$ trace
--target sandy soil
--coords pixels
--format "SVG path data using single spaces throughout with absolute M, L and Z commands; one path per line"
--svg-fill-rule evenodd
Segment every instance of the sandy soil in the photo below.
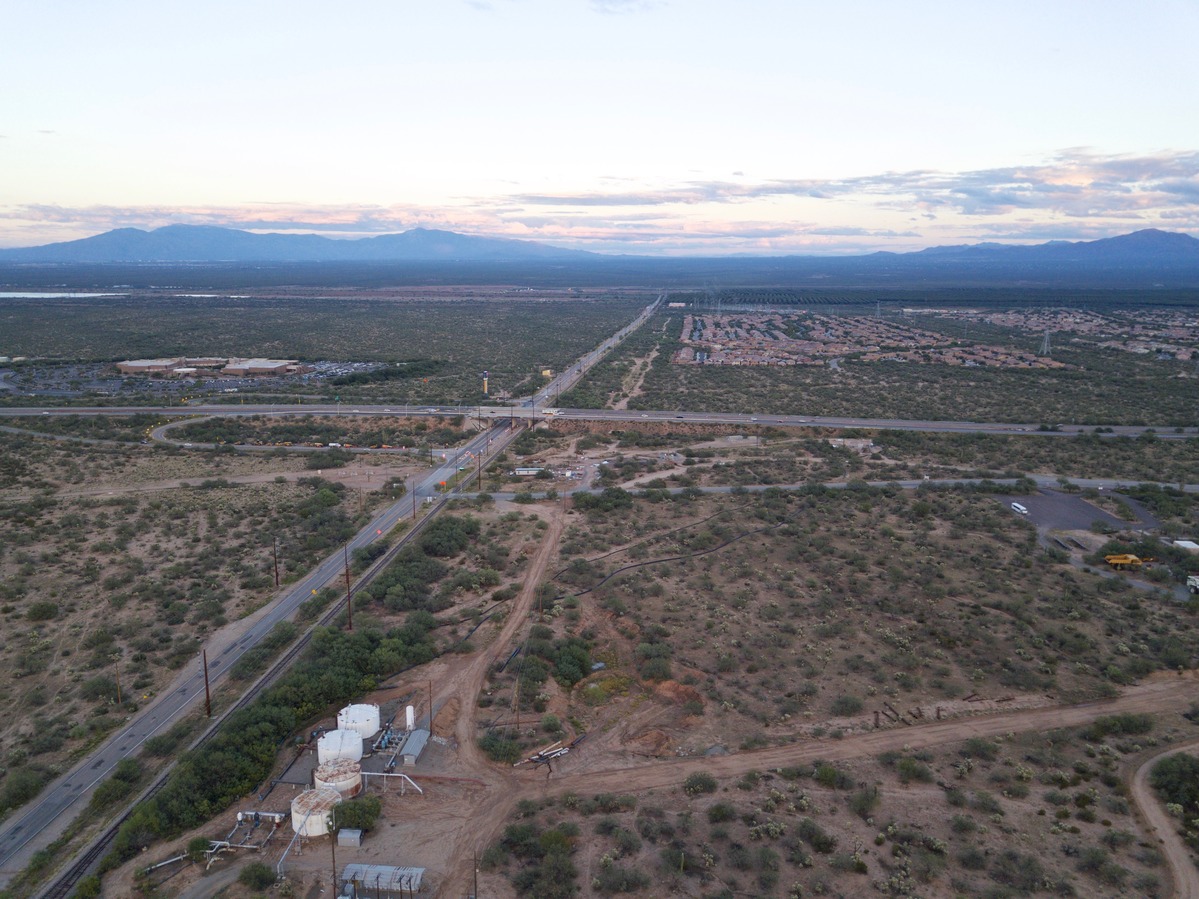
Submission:
M 1149 785 L 1148 776 L 1153 766 L 1160 760 L 1180 752 L 1199 752 L 1199 740 L 1186 745 L 1173 747 L 1148 759 L 1136 771 L 1132 779 L 1131 788 L 1132 798 L 1150 831 L 1156 834 L 1159 847 L 1171 870 L 1175 888 L 1173 895 L 1179 899 L 1199 899 L 1199 871 L 1189 851 L 1177 832 L 1177 824 L 1167 813 Z
M 734 778 L 749 771 L 809 763 L 874 757 L 886 750 L 910 750 L 955 743 L 971 738 L 1085 725 L 1100 716 L 1121 712 L 1175 712 L 1190 707 L 1199 688 L 1199 673 L 1160 673 L 1122 691 L 1117 698 L 1062 707 L 1043 697 L 1013 697 L 1011 702 L 943 703 L 939 721 L 932 708 L 906 726 L 898 724 L 846 733 L 843 737 L 799 738 L 791 744 L 716 756 L 680 755 L 679 722 L 668 695 L 665 702 L 649 702 L 640 694 L 623 704 L 617 717 L 549 771 L 527 767 L 515 769 L 489 762 L 477 746 L 478 699 L 490 667 L 530 621 L 537 590 L 556 554 L 566 521 L 559 504 L 518 507 L 540 516 L 549 524 L 532 550 L 520 591 L 500 623 L 483 627 L 472 640 L 479 648 L 470 654 L 448 654 L 389 688 L 388 693 L 410 693 L 423 698 L 425 715 L 430 683 L 435 714 L 434 731 L 443 742 L 432 745 L 414 776 L 425 792 L 400 795 L 393 785 L 384 797 L 384 824 L 362 848 L 338 850 L 338 863 L 419 864 L 427 868 L 427 881 L 437 897 L 461 897 L 471 890 L 474 858 L 500 835 L 520 801 L 571 792 L 586 794 L 602 792 L 636 793 L 675 786 L 693 772 L 703 770 L 719 778 Z M 299 896 L 328 885 L 329 858 L 322 843 L 288 859 L 287 869 Z M 1170 852 L 1163 842 L 1163 851 L 1181 871 L 1190 860 Z M 1184 880 L 1179 896 L 1197 895 Z M 489 719 L 506 713 L 494 707 L 484 713 Z M 173 890 L 186 886 L 172 881 Z
M 613 405 L 613 409 L 627 410 L 629 400 L 641 394 L 645 379 L 652 367 L 654 361 L 659 353 L 659 347 L 657 343 L 647 357 L 639 357 L 633 360 L 633 370 L 622 386 L 626 395 L 619 400 Z

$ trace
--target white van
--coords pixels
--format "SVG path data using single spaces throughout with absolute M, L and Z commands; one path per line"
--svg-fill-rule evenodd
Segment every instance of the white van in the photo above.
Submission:
M 1028 515 L 1028 509 L 1023 505 L 1017 502 L 1011 502 L 1011 508 L 1016 512 L 1023 515 Z

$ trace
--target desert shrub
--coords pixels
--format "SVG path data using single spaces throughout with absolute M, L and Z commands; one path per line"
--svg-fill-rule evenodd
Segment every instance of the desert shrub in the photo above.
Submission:
M 977 824 L 974 819 L 964 815 L 954 815 L 951 819 L 950 825 L 953 832 L 961 834 L 973 832 L 977 830 Z
M 80 696 L 87 700 L 103 700 L 116 701 L 116 685 L 114 680 L 106 676 L 98 676 L 85 681 L 80 688 Z
M 969 870 L 981 870 L 985 868 L 987 860 L 987 856 L 983 850 L 976 846 L 969 846 L 964 848 L 958 853 L 957 860 L 963 867 Z
M 855 781 L 846 773 L 839 770 L 834 766 L 828 763 L 823 763 L 816 766 L 813 776 L 817 783 L 827 788 L 844 789 L 849 789 L 855 786 Z
M 841 852 L 833 855 L 830 859 L 830 867 L 834 870 L 846 873 L 856 873 L 863 874 L 867 873 L 867 868 L 866 863 L 855 854 L 848 852 Z
M 964 744 L 959 753 L 963 756 L 992 762 L 998 755 L 999 748 L 998 744 L 984 738 L 969 738 Z
M 80 880 L 73 894 L 74 899 L 96 899 L 102 895 L 102 883 L 100 877 L 96 875 L 88 875 Z
M 59 608 L 57 604 L 49 601 L 38 601 L 31 604 L 26 611 L 26 618 L 31 621 L 38 622 L 52 620 L 58 616 Z
M 863 703 L 861 699 L 856 696 L 850 695 L 841 695 L 834 699 L 831 705 L 832 714 L 840 717 L 855 715 L 861 712 L 863 708 Z
M 601 868 L 594 881 L 594 888 L 602 893 L 631 893 L 649 887 L 652 881 L 649 875 L 637 869 L 612 864 Z
M 241 871 L 238 876 L 238 881 L 249 888 L 257 890 L 265 890 L 274 884 L 276 880 L 275 870 L 261 862 L 250 862 Z
M 1118 715 L 1100 717 L 1082 732 L 1083 738 L 1090 742 L 1097 742 L 1108 736 L 1127 736 L 1144 734 L 1153 731 L 1153 719 L 1149 714 L 1123 713 Z
M 503 763 L 513 763 L 521 759 L 521 745 L 515 740 L 509 738 L 497 731 L 491 731 L 479 739 L 479 746 L 492 761 Z
M 802 818 L 798 824 L 796 830 L 797 835 L 811 846 L 817 853 L 826 854 L 832 853 L 836 848 L 838 840 L 835 836 L 826 832 L 812 818 Z
M 359 829 L 365 832 L 371 832 L 382 812 L 382 801 L 375 795 L 364 795 L 344 801 L 336 806 L 334 812 L 336 824 L 339 828 Z
M 719 823 L 729 821 L 735 819 L 736 815 L 736 810 L 730 803 L 724 802 L 719 802 L 710 807 L 707 811 L 707 818 L 710 823 Z
M 872 813 L 879 803 L 879 790 L 873 786 L 866 786 L 852 793 L 848 800 L 848 806 L 853 813 L 864 820 L 870 819 Z
M 897 770 L 900 781 L 905 784 L 914 781 L 925 783 L 931 783 L 934 778 L 933 773 L 930 767 L 914 758 L 905 756 L 898 761 Z
M 47 775 L 39 770 L 27 767 L 17 767 L 9 770 L 0 789 L 0 815 L 10 809 L 19 807 L 33 798 L 39 793 L 47 779 Z
M 712 793 L 716 791 L 718 785 L 716 779 L 710 773 L 704 772 L 694 772 L 685 779 L 684 784 L 684 792 L 692 796 L 707 793 Z
M 1021 853 L 1013 849 L 1005 849 L 997 854 L 990 866 L 989 872 L 991 877 L 998 882 L 1012 887 L 1022 892 L 1032 892 L 1038 889 L 1045 876 L 1044 868 L 1035 856 Z

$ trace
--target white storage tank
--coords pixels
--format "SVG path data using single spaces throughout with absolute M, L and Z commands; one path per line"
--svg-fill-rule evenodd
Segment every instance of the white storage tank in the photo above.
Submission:
M 348 759 L 352 761 L 358 761 L 362 758 L 363 750 L 363 738 L 357 731 L 339 730 L 327 731 L 318 740 L 317 747 L 318 765 L 323 765 L 329 762 L 341 759 Z
M 329 833 L 328 818 L 334 806 L 342 801 L 341 795 L 335 790 L 326 788 L 303 791 L 292 800 L 291 809 L 293 830 L 301 836 L 308 837 L 322 836 Z
M 343 798 L 350 798 L 357 795 L 362 790 L 362 775 L 361 766 L 358 762 L 347 759 L 339 759 L 319 766 L 314 771 L 314 785 L 316 789 L 327 788 L 335 790 Z
M 337 724 L 339 729 L 356 731 L 364 739 L 370 738 L 380 730 L 380 713 L 379 706 L 374 704 L 352 704 L 342 709 L 337 715 Z

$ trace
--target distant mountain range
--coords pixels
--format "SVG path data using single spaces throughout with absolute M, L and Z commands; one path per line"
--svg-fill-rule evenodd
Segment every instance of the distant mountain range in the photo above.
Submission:
M 375 263 L 472 261 L 477 262 L 587 259 L 597 254 L 557 248 L 535 242 L 470 236 L 447 231 L 418 228 L 406 232 L 359 239 L 332 239 L 316 235 L 270 233 L 264 234 L 211 226 L 169 225 L 149 232 L 127 227 L 78 240 L 28 248 L 0 250 L 0 262 L 65 264 L 156 263 L 272 263 L 371 262 Z
M 362 239 L 335 239 L 314 235 L 256 233 L 209 226 L 173 225 L 150 231 L 126 228 L 75 241 L 0 251 L 0 283 L 97 284 L 114 278 L 120 284 L 162 283 L 153 270 L 167 268 L 193 270 L 193 276 L 220 283 L 249 279 L 266 283 L 365 283 L 373 278 L 383 283 L 449 283 L 639 284 L 673 288 L 708 283 L 822 288 L 841 287 L 916 289 L 939 287 L 997 287 L 1199 289 L 1199 240 L 1185 234 L 1149 229 L 1107 239 L 1078 242 L 1055 241 L 1031 246 L 984 244 L 938 247 L 907 253 L 880 252 L 857 256 L 657 257 L 600 254 L 558 248 L 535 242 L 472 236 L 426 228 Z M 221 282 L 217 269 L 229 271 Z

